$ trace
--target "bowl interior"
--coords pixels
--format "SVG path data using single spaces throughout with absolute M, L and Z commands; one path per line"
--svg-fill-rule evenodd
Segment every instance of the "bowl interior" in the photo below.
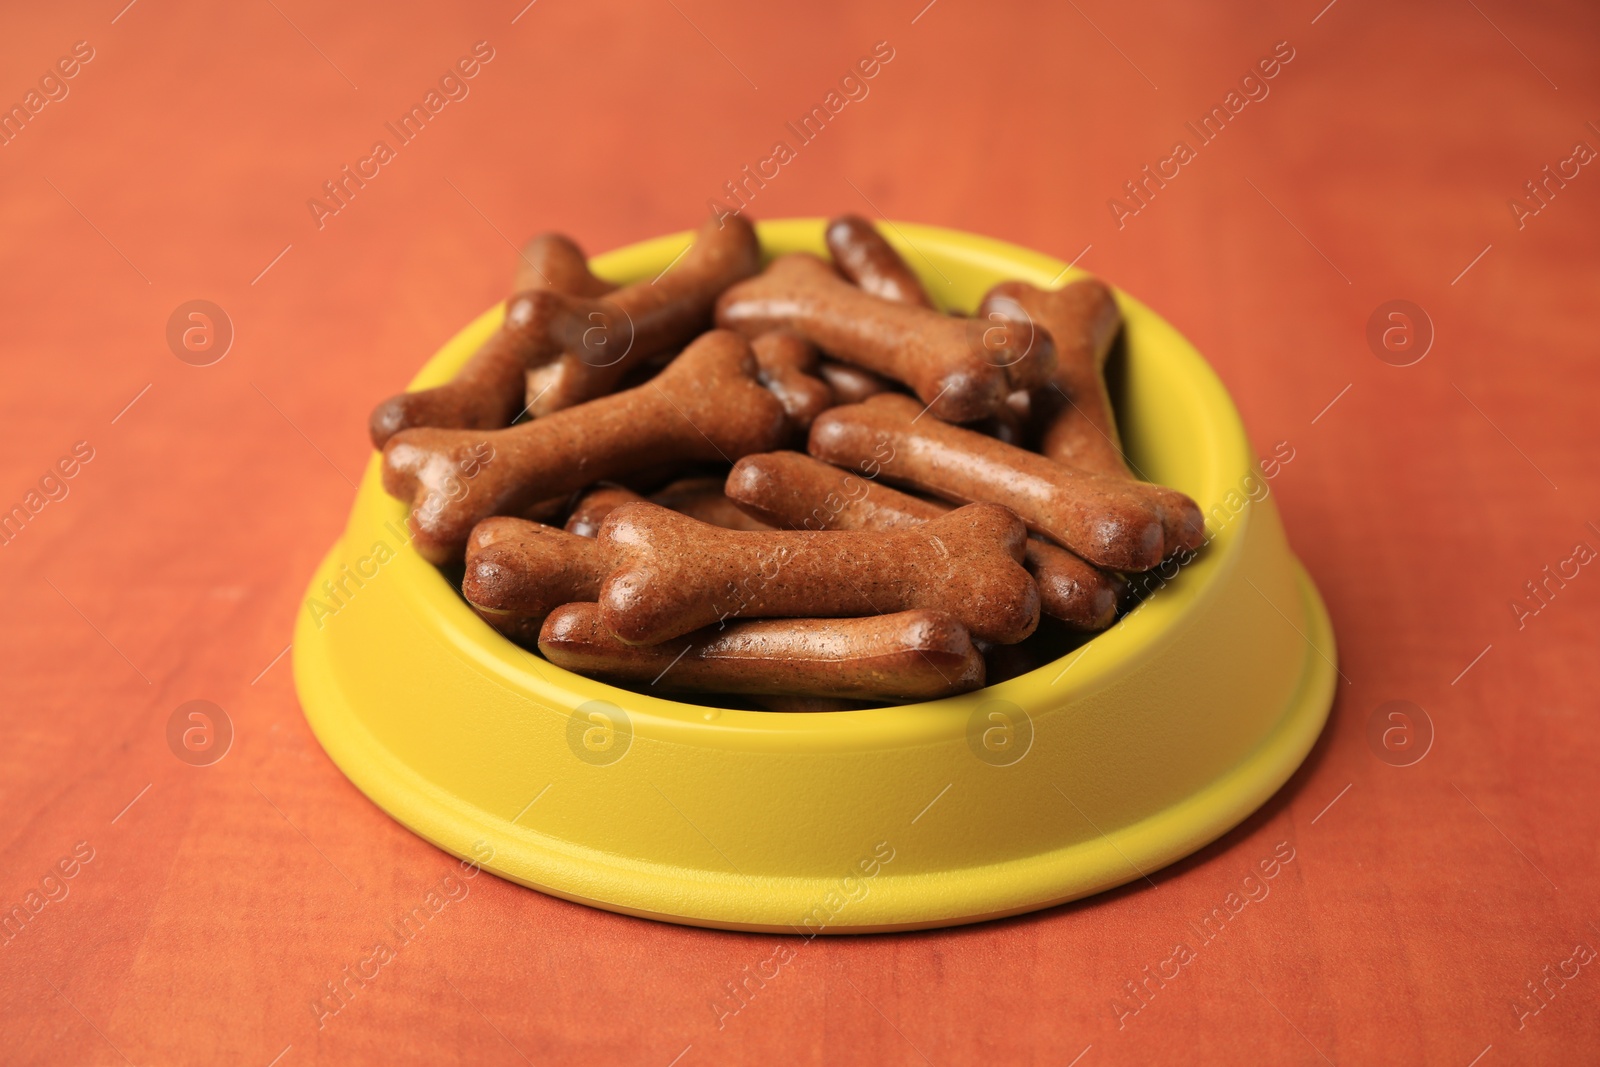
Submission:
M 1242 525 L 1229 520 L 1245 511 L 1254 463 L 1242 425 L 1225 389 L 1201 357 L 1176 331 L 1137 300 L 1116 291 L 1125 322 L 1120 369 L 1119 426 L 1130 461 L 1149 479 L 1189 493 L 1206 515 L 1212 541 L 1180 574 L 1148 577 L 1160 589 L 1127 617 L 1062 658 L 1027 674 L 966 694 L 924 703 L 855 711 L 797 715 L 715 708 L 642 694 L 570 673 L 507 641 L 476 617 L 444 575 L 411 552 L 402 554 L 413 611 L 447 635 L 459 651 L 538 703 L 571 709 L 597 699 L 626 710 L 633 731 L 663 741 L 712 746 L 827 750 L 842 744 L 897 747 L 942 741 L 965 730 L 971 711 L 984 701 L 999 700 L 1037 706 L 1042 687 L 1051 706 L 1067 706 L 1075 696 L 1103 686 L 1181 626 L 1235 557 Z M 1053 258 L 998 241 L 934 227 L 892 222 L 884 230 L 941 307 L 970 311 L 993 284 L 1010 278 L 1053 289 L 1085 274 Z M 655 276 L 676 258 L 693 238 L 685 231 L 596 257 L 594 272 L 619 284 Z M 503 311 L 498 304 L 461 331 L 417 375 L 410 388 L 425 388 L 446 381 L 498 325 Z M 770 221 L 757 226 L 766 256 L 804 250 L 825 256 L 823 218 Z M 374 455 L 362 493 L 381 521 L 404 524 L 406 507 L 381 493 L 378 457 Z

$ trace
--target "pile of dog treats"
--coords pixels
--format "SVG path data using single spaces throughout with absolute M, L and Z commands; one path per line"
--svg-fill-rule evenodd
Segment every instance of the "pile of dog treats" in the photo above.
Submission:
M 503 323 L 447 384 L 386 399 L 370 417 L 387 491 L 409 505 L 414 548 L 460 580 L 463 596 L 492 628 L 565 669 L 646 692 L 776 710 L 835 710 L 925 700 L 978 688 L 1044 662 L 1046 634 L 1090 634 L 1115 622 L 1131 574 L 1204 543 L 1204 517 L 1185 494 L 1136 479 L 1122 457 L 1103 367 L 1121 324 L 1111 291 L 1092 278 L 1049 292 L 1015 280 L 995 285 L 970 318 L 937 310 L 915 274 L 869 222 L 844 216 L 825 228 L 831 261 L 798 252 L 763 265 L 757 236 L 741 216 L 707 222 L 687 251 L 661 275 L 618 287 L 590 273 L 584 253 L 565 236 L 547 233 L 526 244 Z

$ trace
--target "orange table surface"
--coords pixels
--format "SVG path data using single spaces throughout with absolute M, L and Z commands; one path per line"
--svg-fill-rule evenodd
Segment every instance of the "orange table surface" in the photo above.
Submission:
M 1600 598 L 1595 332 L 1600 221 L 1600 13 L 1590 4 L 1443 3 L 974 5 L 957 0 L 783 8 L 673 0 L 631 6 L 507 0 L 475 5 L 108 2 L 13 6 L 1 16 L 0 115 L 0 509 L 27 512 L 0 544 L 0 872 L 8 926 L 0 950 L 0 1061 L 73 1064 L 354 1063 L 815 1064 L 1580 1063 L 1600 1055 L 1596 608 Z M 364 985 L 344 979 L 454 865 L 365 800 L 325 757 L 301 716 L 285 651 L 306 578 L 341 527 L 369 450 L 364 420 L 446 337 L 505 292 L 520 240 L 556 228 L 596 251 L 695 225 L 728 184 L 766 165 L 767 179 L 744 184 L 752 217 L 861 213 L 969 229 L 1075 260 L 1151 304 L 1195 342 L 1231 389 L 1260 454 L 1293 454 L 1271 484 L 1295 547 L 1328 600 L 1345 675 L 1327 732 L 1289 786 L 1244 824 L 1192 858 L 1098 898 L 1009 921 L 902 936 L 801 940 L 776 976 L 729 996 L 785 939 L 688 929 L 604 913 L 482 876 Z M 168 718 L 194 698 L 220 705 L 236 733 L 226 759 L 190 767 L 168 748 Z M 166 337 L 174 310 L 198 298 L 222 307 L 235 335 L 224 358 L 205 367 L 178 360 Z M 1389 701 L 1410 701 L 1432 747 L 1407 767 L 1371 731 Z M 1368 338 L 1375 311 L 1406 299 L 1427 354 L 1413 364 Z M 473 77 L 447 81 L 423 131 L 404 142 L 388 130 L 477 47 Z M 1281 845 L 1295 856 L 1257 899 L 1243 898 L 1244 877 Z M 809 142 L 789 128 L 833 93 L 839 109 Z M 1237 913 L 1207 942 L 1193 928 L 1232 894 Z M 348 166 L 369 175 L 335 203 L 323 188 Z M 883 58 L 873 78 L 840 82 L 876 48 Z

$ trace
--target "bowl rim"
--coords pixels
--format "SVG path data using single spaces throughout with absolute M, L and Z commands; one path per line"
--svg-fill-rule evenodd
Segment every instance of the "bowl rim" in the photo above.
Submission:
M 434 627 L 462 655 L 529 700 L 566 715 L 593 702 L 637 736 L 656 741 L 735 750 L 827 751 L 839 748 L 902 748 L 943 743 L 966 733 L 974 712 L 987 702 L 1002 701 L 1035 716 L 1068 711 L 1078 698 L 1107 686 L 1143 662 L 1190 622 L 1236 566 L 1254 508 L 1246 507 L 1212 535 L 1199 555 L 1121 620 L 1062 657 L 1025 674 L 970 692 L 932 701 L 850 711 L 792 714 L 709 707 L 641 693 L 572 673 L 509 641 L 477 616 L 444 573 L 409 549 L 388 566 L 402 571 L 407 601 L 421 624 Z M 1161 363 L 1162 378 L 1192 396 L 1203 437 L 1192 445 L 1204 458 L 1201 482 L 1182 486 L 1208 517 L 1255 463 L 1241 418 L 1221 381 L 1199 352 L 1174 328 L 1142 302 L 1112 286 L 1129 336 L 1139 336 L 1137 355 L 1131 342 L 1129 357 Z M 1055 258 L 999 240 L 941 227 L 893 221 L 884 236 L 912 262 L 943 256 L 999 271 L 1045 289 L 1093 275 Z M 590 267 L 600 276 L 620 283 L 654 275 L 682 253 L 695 234 L 685 231 L 639 242 L 593 257 Z M 504 317 L 501 301 L 460 329 L 422 367 L 407 386 L 408 392 L 447 381 Z M 373 453 L 360 486 L 350 524 L 404 530 L 410 507 L 383 492 L 381 453 Z M 825 218 L 776 219 L 755 223 L 765 256 L 820 247 Z M 1039 706 L 1040 681 L 1048 674 L 1048 700 Z

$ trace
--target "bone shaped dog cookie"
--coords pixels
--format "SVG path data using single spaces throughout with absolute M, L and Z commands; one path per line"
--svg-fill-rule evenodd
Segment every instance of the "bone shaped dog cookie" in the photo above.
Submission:
M 659 276 L 623 287 L 601 300 L 572 304 L 569 313 L 584 324 L 577 345 L 569 345 L 546 364 L 529 369 L 527 379 L 527 408 L 537 417 L 610 393 L 629 370 L 656 354 L 684 344 L 709 327 L 715 299 L 726 288 L 757 273 L 760 265 L 760 246 L 752 226 L 740 216 L 733 216 L 720 223 L 713 219 L 704 224 L 686 253 Z
M 1020 282 L 1005 282 L 992 288 L 980 308 L 1003 316 L 1019 309 L 1026 318 L 1050 331 L 1057 340 L 1058 361 L 1052 385 L 1035 392 L 1040 404 L 1040 452 L 1058 463 L 1095 473 L 1151 485 L 1163 508 L 1164 534 L 1169 544 L 1188 543 L 1186 525 L 1196 520 L 1189 499 L 1174 490 L 1140 480 L 1125 461 L 1103 372 L 1105 361 L 1122 321 L 1114 296 L 1102 282 L 1093 278 L 1077 281 L 1060 290 L 1040 290 Z
M 557 233 L 543 233 L 529 240 L 520 251 L 512 293 L 536 290 L 546 290 L 579 298 L 597 299 L 617 290 L 617 286 L 594 275 L 589 267 L 587 258 L 575 241 Z M 531 400 L 544 383 L 525 380 L 526 397 Z M 534 370 L 524 372 L 528 377 L 539 372 Z
M 375 448 L 382 449 L 393 435 L 409 427 L 436 426 L 469 429 L 494 429 L 508 425 L 522 408 L 525 379 L 525 359 L 520 341 L 503 327 L 486 340 L 447 383 L 436 387 L 393 395 L 375 407 L 369 417 L 369 436 Z
M 740 506 L 774 527 L 813 530 L 829 529 L 884 530 L 919 525 L 950 511 L 950 505 L 923 500 L 797 452 L 784 451 L 749 455 L 735 464 L 726 481 L 726 495 Z M 1119 576 L 1102 572 L 1066 550 L 1035 538 L 1028 538 L 1024 563 L 1039 587 L 1042 612 L 1079 630 L 1102 630 L 1115 620 L 1117 605 L 1127 586 Z
M 986 504 L 969 505 L 917 527 L 886 531 L 798 531 L 744 532 L 721 530 L 649 503 L 632 503 L 614 510 L 602 524 L 598 542 L 614 568 L 603 583 L 599 598 L 601 618 L 607 629 L 628 644 L 652 644 L 734 617 L 836 617 L 878 615 L 919 608 L 948 611 L 976 637 L 1004 643 L 1022 640 L 1036 629 L 1040 612 L 1037 586 L 1020 564 L 1027 536 L 1021 522 L 1006 509 Z
M 556 606 L 579 600 L 594 601 L 606 572 L 595 539 L 606 515 L 623 504 L 648 499 L 623 486 L 601 485 L 583 496 L 575 505 L 564 530 L 514 517 L 493 517 L 482 520 L 473 529 L 467 544 L 462 593 L 479 615 L 506 636 L 532 648 L 544 618 Z M 749 515 L 724 495 L 722 477 L 682 478 L 649 498 L 662 506 L 726 529 L 768 530 L 773 527 Z
M 957 422 L 992 414 L 1012 390 L 1043 384 L 1054 366 L 1054 346 L 1044 331 L 1022 331 L 951 317 L 927 308 L 898 304 L 873 296 L 842 279 L 826 262 L 802 252 L 777 257 L 762 274 L 727 289 L 717 301 L 717 324 L 752 337 L 783 327 L 794 331 L 832 355 L 907 384 L 939 418 Z
M 491 626 L 513 640 L 532 648 L 546 615 L 557 606 L 579 600 L 594 601 L 606 572 L 595 538 L 604 516 L 620 504 L 646 499 L 625 487 L 606 485 L 587 493 L 575 506 L 564 531 L 543 524 L 510 517 L 491 517 L 476 524 L 468 540 L 462 590 L 464 597 Z M 713 524 L 735 529 L 763 530 L 772 528 L 742 511 L 722 494 L 722 478 L 682 479 L 654 495 L 661 504 Z
M 837 270 L 865 291 L 895 303 L 934 308 L 933 302 L 908 264 L 871 224 L 857 216 L 844 216 L 829 223 L 824 237 Z M 1025 389 L 1015 389 L 986 417 L 971 427 L 1014 444 L 1023 444 L 1030 411 L 1030 393 Z M 837 404 L 855 403 L 889 389 L 889 385 L 862 369 L 826 362 L 819 370 L 834 389 Z M 982 306 L 974 318 L 990 324 L 969 327 L 990 350 L 1007 329 L 1023 329 L 1024 344 L 1033 336 L 1025 314 L 999 315 L 992 306 Z M 1004 309 L 1014 313 L 1014 303 Z
M 808 452 L 833 464 L 876 472 L 955 502 L 986 500 L 1005 505 L 1036 531 L 1046 535 L 1094 565 L 1115 570 L 1140 571 L 1154 567 L 1170 552 L 1198 548 L 1203 540 L 1203 517 L 1190 499 L 1171 490 L 1075 470 L 1028 451 L 970 430 L 922 417 L 921 407 L 911 398 L 884 393 L 861 404 L 831 409 L 814 422 Z M 1166 542 L 1166 493 L 1180 511 L 1170 523 L 1180 536 L 1176 543 Z
M 615 290 L 618 286 L 597 277 L 590 271 L 587 258 L 576 243 L 564 235 L 552 232 L 540 234 L 527 241 L 520 251 L 512 292 L 542 289 L 583 298 L 601 297 Z
M 371 414 L 368 431 L 375 447 L 381 449 L 392 434 L 410 426 L 434 426 L 490 430 L 508 425 L 522 409 L 528 355 L 522 340 L 502 326 L 467 361 L 452 380 L 439 387 L 396 395 L 379 404 Z M 599 298 L 616 287 L 592 275 L 581 249 L 566 236 L 548 232 L 530 239 L 520 253 L 513 292 L 538 291 L 575 297 Z
M 965 629 L 945 612 L 914 610 L 867 618 L 755 620 L 714 627 L 650 646 L 629 645 L 617 639 L 603 624 L 597 603 L 573 603 L 555 610 L 545 622 L 537 644 L 551 663 L 605 681 L 650 683 L 653 688 L 674 691 L 905 701 L 926 700 L 982 687 L 986 667 Z
M 1035 401 L 1041 423 L 1040 452 L 1061 463 L 1094 473 L 1130 477 L 1121 449 L 1115 418 L 1103 375 L 1105 361 L 1121 323 L 1121 313 L 1109 288 L 1096 278 L 1078 280 L 1059 290 L 1041 290 L 1020 281 L 1005 281 L 991 289 L 978 309 L 980 314 L 1016 315 L 1017 311 L 1052 334 L 1058 361 L 1050 385 L 1040 390 Z
M 831 220 L 825 232 L 825 242 L 836 267 L 845 277 L 870 294 L 893 302 L 929 308 L 933 305 L 920 281 L 899 254 L 870 222 L 858 216 L 847 215 Z
M 798 434 L 803 437 L 818 414 L 835 404 L 834 390 L 818 376 L 819 354 L 813 345 L 791 332 L 780 330 L 759 335 L 752 343 L 761 381 L 779 398 Z
M 491 517 L 474 526 L 467 545 L 462 593 L 474 610 L 499 632 L 527 647 L 534 647 L 544 618 L 558 606 L 578 600 L 594 600 L 606 571 L 595 541 L 531 521 L 508 517 Z
M 483 518 L 517 512 L 533 503 L 575 491 L 597 480 L 613 479 L 666 461 L 725 462 L 778 446 L 790 429 L 780 402 L 755 380 L 755 365 L 747 342 L 733 333 L 712 330 L 695 341 L 656 378 L 640 386 L 504 430 L 477 431 L 418 428 L 397 433 L 384 449 L 383 480 L 388 493 L 413 505 L 410 521 L 415 547 L 423 557 L 439 564 L 461 558 L 471 528 Z M 461 493 L 441 493 L 441 483 L 453 477 L 462 464 L 482 455 L 487 444 L 489 456 Z
M 449 383 L 430 389 L 393 396 L 374 409 L 369 426 L 375 446 L 382 448 L 393 434 L 411 427 L 490 429 L 506 426 L 526 405 L 537 416 L 608 393 L 629 368 L 657 353 L 684 344 L 709 325 L 715 297 L 732 283 L 755 273 L 759 266 L 759 244 L 747 221 L 735 216 L 720 226 L 709 220 L 684 258 L 658 278 L 631 284 L 600 298 L 587 298 L 543 288 L 518 293 L 506 302 L 504 322 Z M 555 365 L 537 384 L 538 403 L 525 405 L 528 369 Z M 572 270 L 558 271 L 567 283 L 588 284 Z M 563 255 L 551 243 L 550 254 Z

